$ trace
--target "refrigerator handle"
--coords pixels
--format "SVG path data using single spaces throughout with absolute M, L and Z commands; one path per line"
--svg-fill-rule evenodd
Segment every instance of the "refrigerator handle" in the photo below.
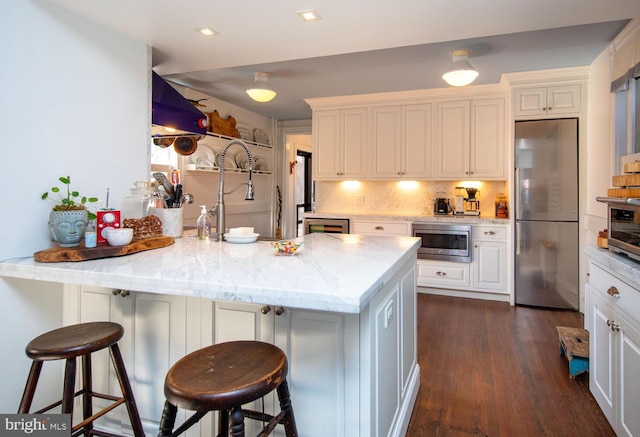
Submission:
M 514 177 L 515 181 L 514 196 L 515 209 L 514 210 L 515 217 L 518 218 L 520 213 L 520 198 L 521 194 L 520 189 L 521 189 L 520 182 L 520 170 L 517 166 L 515 169 L 515 173 Z
M 515 224 L 515 235 L 516 243 L 515 254 L 519 256 L 521 249 L 521 244 L 520 231 L 521 231 L 520 227 L 521 223 L 517 222 Z

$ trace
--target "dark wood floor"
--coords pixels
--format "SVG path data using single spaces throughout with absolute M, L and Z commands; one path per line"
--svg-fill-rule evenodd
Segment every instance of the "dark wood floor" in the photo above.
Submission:
M 583 327 L 583 315 L 576 312 L 514 307 L 504 303 L 418 294 L 418 358 L 421 369 L 421 384 L 407 435 L 409 437 L 457 437 L 476 435 L 493 437 L 504 436 L 616 436 L 589 391 L 587 372 L 570 379 L 566 360 L 560 356 L 556 326 Z

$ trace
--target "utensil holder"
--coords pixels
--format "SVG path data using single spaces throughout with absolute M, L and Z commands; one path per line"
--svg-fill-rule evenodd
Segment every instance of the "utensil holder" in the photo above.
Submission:
M 183 208 L 161 208 L 149 207 L 149 215 L 155 215 L 161 220 L 162 224 L 163 235 L 178 238 L 182 237 L 184 220 L 183 215 Z

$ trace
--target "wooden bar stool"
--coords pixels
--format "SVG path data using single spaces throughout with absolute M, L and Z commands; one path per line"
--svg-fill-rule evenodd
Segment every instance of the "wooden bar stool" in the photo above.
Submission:
M 267 422 L 259 436 L 268 436 L 278 423 L 283 424 L 287 437 L 294 437 L 298 436 L 286 378 L 288 367 L 286 356 L 280 349 L 270 344 L 256 341 L 233 341 L 205 347 L 185 356 L 173 365 L 166 376 L 164 390 L 166 398 L 158 436 L 178 436 L 196 423 L 210 411 L 219 411 L 219 437 L 228 437 L 230 428 L 233 437 L 244 437 L 244 417 Z M 275 416 L 241 408 L 246 404 L 264 396 L 273 391 L 277 391 L 281 411 Z M 196 412 L 173 432 L 178 407 Z M 232 420 L 229 428 L 229 416 Z
M 145 437 L 138 411 L 122 357 L 117 342 L 123 337 L 124 329 L 120 324 L 108 322 L 93 322 L 73 325 L 57 329 L 43 334 L 30 341 L 26 348 L 26 354 L 33 360 L 18 412 L 27 415 L 31 406 L 42 367 L 44 361 L 66 359 L 62 399 L 31 414 L 41 414 L 61 405 L 61 412 L 73 415 L 73 405 L 75 397 L 83 395 L 83 420 L 72 427 L 72 436 L 83 434 L 111 435 L 94 429 L 93 422 L 124 402 L 126 406 L 135 437 Z M 117 397 L 92 391 L 91 354 L 108 347 L 123 397 Z M 75 393 L 76 357 L 82 357 L 82 388 Z M 109 406 L 94 414 L 92 402 L 93 397 L 114 401 Z

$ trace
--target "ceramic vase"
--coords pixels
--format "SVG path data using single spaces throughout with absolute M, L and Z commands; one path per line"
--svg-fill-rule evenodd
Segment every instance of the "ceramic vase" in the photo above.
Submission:
M 51 211 L 48 224 L 52 240 L 58 243 L 60 247 L 74 247 L 79 245 L 83 238 L 88 221 L 88 213 L 86 209 L 78 209 L 80 210 Z

